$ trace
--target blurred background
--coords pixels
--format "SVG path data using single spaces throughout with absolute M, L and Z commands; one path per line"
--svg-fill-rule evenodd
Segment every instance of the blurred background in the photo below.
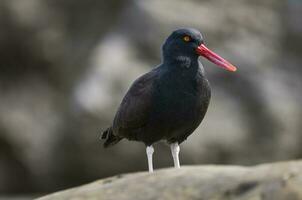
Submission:
M 147 170 L 147 164 L 144 145 L 139 143 L 124 141 L 110 149 L 104 149 L 98 139 L 100 132 L 110 125 L 118 105 L 133 80 L 138 76 L 160 63 L 160 52 L 161 44 L 171 31 L 180 27 L 195 27 L 203 33 L 207 46 L 229 60 L 239 68 L 238 73 L 229 73 L 214 66 L 209 62 L 202 60 L 212 87 L 212 100 L 207 114 L 202 124 L 188 140 L 181 145 L 181 164 L 235 164 L 248 165 L 283 160 L 298 159 L 302 157 L 302 30 L 302 1 L 296 0 L 232 0 L 183 0 L 111 0 L 0 0 L 0 195 L 7 195 L 45 193 L 83 184 L 97 179 L 122 173 Z M 171 167 L 172 163 L 169 147 L 162 143 L 155 144 L 154 168 Z

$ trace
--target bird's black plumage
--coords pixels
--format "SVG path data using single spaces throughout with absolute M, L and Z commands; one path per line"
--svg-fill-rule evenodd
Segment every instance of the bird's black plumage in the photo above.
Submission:
M 162 64 L 137 79 L 131 86 L 121 103 L 115 116 L 112 126 L 103 133 L 102 138 L 106 140 L 104 144 L 105 147 L 115 144 L 123 138 L 143 142 L 148 146 L 160 140 L 165 140 L 169 143 L 182 142 L 198 127 L 204 117 L 208 107 L 211 95 L 209 83 L 205 76 L 203 67 L 198 59 L 199 56 L 195 50 L 199 45 L 203 43 L 203 39 L 199 31 L 192 29 L 180 29 L 175 31 L 168 37 L 163 46 L 163 59 Z M 184 41 L 184 36 L 189 36 L 191 41 Z

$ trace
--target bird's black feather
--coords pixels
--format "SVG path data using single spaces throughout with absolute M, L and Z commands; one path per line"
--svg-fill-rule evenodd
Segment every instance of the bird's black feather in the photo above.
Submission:
M 181 29 L 172 33 L 163 46 L 163 63 L 151 71 L 143 75 L 132 84 L 122 101 L 115 116 L 112 126 L 104 132 L 102 138 L 107 140 L 103 145 L 107 147 L 115 144 L 123 138 L 143 142 L 148 146 L 160 140 L 165 140 L 170 143 L 176 142 L 181 143 L 196 129 L 201 122 L 207 110 L 210 99 L 210 89 L 209 84 L 204 75 L 203 66 L 199 63 L 195 48 L 203 42 L 202 37 L 198 31 L 191 29 Z M 192 43 L 185 43 L 182 39 L 184 34 L 191 34 Z

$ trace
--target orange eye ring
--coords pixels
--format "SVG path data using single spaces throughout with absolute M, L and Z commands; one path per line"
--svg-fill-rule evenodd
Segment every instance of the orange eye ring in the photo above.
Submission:
M 191 41 L 191 37 L 187 35 L 183 37 L 183 40 L 186 42 L 190 42 Z

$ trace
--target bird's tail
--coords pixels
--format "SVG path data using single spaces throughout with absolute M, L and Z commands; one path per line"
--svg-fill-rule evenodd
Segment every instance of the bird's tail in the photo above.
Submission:
M 118 137 L 113 134 L 112 127 L 107 128 L 104 132 L 103 131 L 100 138 L 101 140 L 105 140 L 104 144 L 102 145 L 106 148 L 112 146 L 120 141 L 123 138 Z

